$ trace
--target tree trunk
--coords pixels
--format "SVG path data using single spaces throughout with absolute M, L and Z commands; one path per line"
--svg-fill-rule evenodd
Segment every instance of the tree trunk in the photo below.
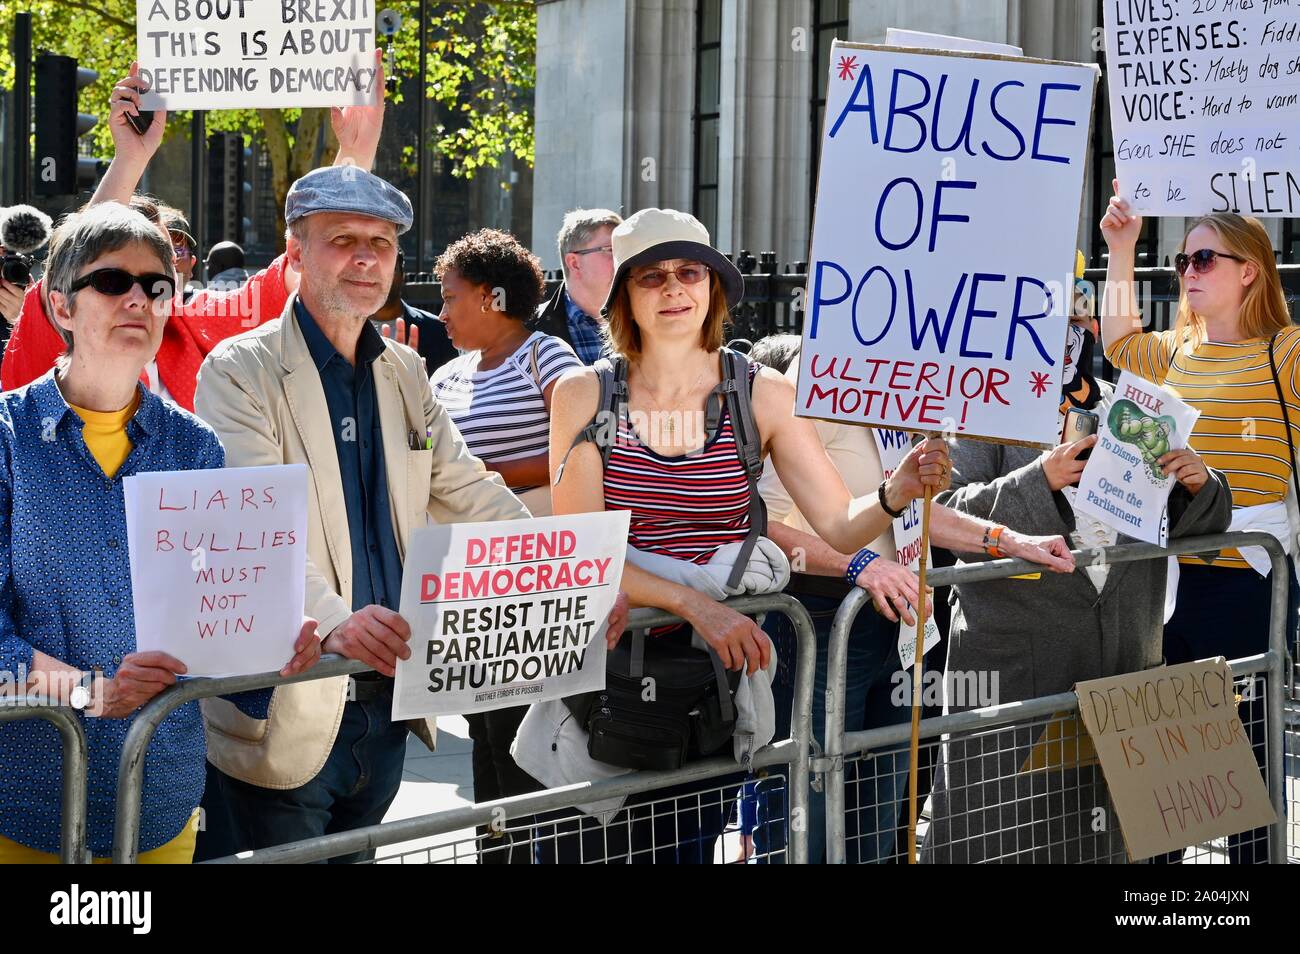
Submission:
M 325 130 L 327 146 L 336 142 L 327 123 L 327 110 L 320 108 L 304 109 L 295 129 L 291 134 L 282 111 L 275 109 L 259 109 L 258 113 L 262 121 L 266 146 L 271 160 L 272 182 L 276 203 L 276 242 L 278 250 L 283 250 L 285 226 L 284 211 L 285 200 L 291 184 L 322 161 L 319 143 L 323 126 Z

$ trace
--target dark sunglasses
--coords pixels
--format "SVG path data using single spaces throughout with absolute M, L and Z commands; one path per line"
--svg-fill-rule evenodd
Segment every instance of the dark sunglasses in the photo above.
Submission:
M 1212 249 L 1201 249 L 1191 254 L 1177 253 L 1174 259 L 1174 266 L 1178 276 L 1184 276 L 1189 266 L 1198 274 L 1203 274 L 1213 270 L 1217 258 L 1225 258 L 1240 262 L 1245 262 L 1243 258 L 1228 253 L 1218 252 Z
M 696 284 L 703 281 L 708 277 L 709 271 L 708 266 L 698 263 L 689 263 L 672 270 L 667 270 L 659 268 L 652 268 L 632 277 L 632 281 L 639 287 L 645 289 L 652 289 L 662 287 L 666 282 L 669 274 L 674 274 L 679 282 L 685 285 Z
M 132 287 L 138 284 L 151 302 L 161 298 L 170 300 L 175 294 L 175 281 L 169 276 L 159 273 L 151 273 L 138 276 L 120 268 L 106 268 L 93 271 L 76 280 L 69 290 L 73 292 L 89 287 L 102 294 L 117 297 L 129 293 Z

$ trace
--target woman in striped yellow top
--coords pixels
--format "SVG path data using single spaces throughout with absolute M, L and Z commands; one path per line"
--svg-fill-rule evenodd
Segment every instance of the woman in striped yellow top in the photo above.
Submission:
M 1293 445 L 1300 442 L 1300 328 L 1292 325 L 1268 233 L 1257 219 L 1218 211 L 1193 222 L 1174 263 L 1181 279 L 1176 326 L 1164 332 L 1143 332 L 1134 286 L 1135 246 L 1143 221 L 1118 194 L 1117 189 L 1100 226 L 1110 250 L 1106 290 L 1102 302 L 1102 329 L 1106 355 L 1117 366 L 1165 387 L 1202 412 L 1188 441 L 1209 466 L 1224 473 L 1232 491 L 1234 515 L 1231 529 L 1265 530 L 1278 537 L 1292 554 L 1295 540 L 1285 502 L 1293 482 Z M 1181 557 L 1176 609 L 1164 628 L 1164 656 L 1169 664 L 1222 655 L 1231 659 L 1267 651 L 1271 582 L 1263 549 L 1227 550 L 1215 558 Z M 1235 863 L 1267 860 L 1266 829 L 1230 838 L 1230 857 Z M 1258 755 L 1262 756 L 1262 726 L 1252 726 Z

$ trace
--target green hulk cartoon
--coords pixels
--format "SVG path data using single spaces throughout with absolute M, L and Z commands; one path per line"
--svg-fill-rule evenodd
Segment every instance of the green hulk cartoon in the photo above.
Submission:
M 1156 418 L 1146 414 L 1135 404 L 1125 399 L 1114 402 L 1109 417 L 1109 424 L 1112 432 L 1120 441 L 1134 445 L 1138 450 L 1147 469 L 1153 480 L 1160 482 L 1166 479 L 1157 462 L 1159 458 L 1171 450 L 1171 439 L 1176 430 L 1176 422 L 1168 416 Z

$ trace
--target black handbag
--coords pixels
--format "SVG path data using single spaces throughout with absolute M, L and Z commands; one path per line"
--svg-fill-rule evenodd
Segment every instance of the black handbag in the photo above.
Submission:
M 733 734 L 737 723 L 734 697 L 742 673 L 726 670 L 716 653 L 636 631 L 621 639 L 616 648 L 608 653 L 606 689 L 564 698 L 565 704 L 589 734 L 588 753 L 596 761 L 636 770 L 672 770 L 680 767 L 692 758 L 710 755 L 726 744 Z

